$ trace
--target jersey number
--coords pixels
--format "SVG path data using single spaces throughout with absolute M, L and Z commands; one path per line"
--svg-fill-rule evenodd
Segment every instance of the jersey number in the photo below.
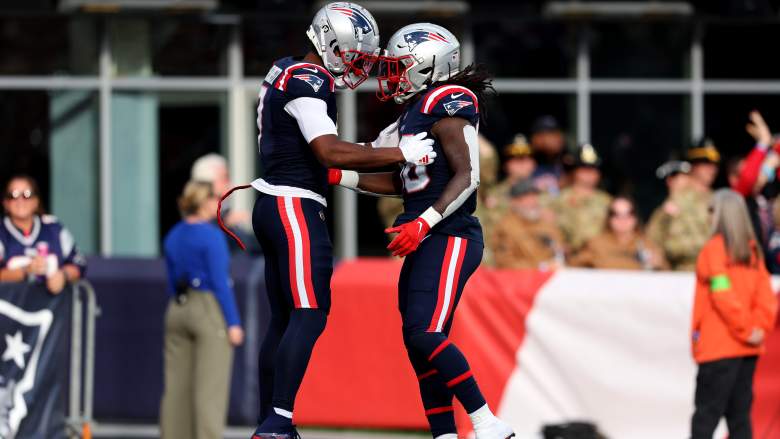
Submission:
M 407 163 L 401 172 L 401 176 L 403 183 L 405 193 L 414 193 L 425 189 L 430 182 L 430 180 L 425 166 L 419 166 L 408 164 Z

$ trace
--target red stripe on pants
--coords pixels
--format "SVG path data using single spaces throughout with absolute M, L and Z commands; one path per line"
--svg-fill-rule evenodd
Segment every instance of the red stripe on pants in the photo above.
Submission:
M 440 274 L 437 302 L 435 310 L 432 317 L 431 323 L 428 329 L 428 332 L 436 332 L 437 324 L 443 309 L 445 301 L 445 295 L 448 271 L 451 262 L 454 244 L 454 237 L 449 237 L 442 265 L 442 270 Z
M 290 285 L 295 308 L 301 308 L 301 303 L 299 297 L 299 293 L 297 283 L 294 236 L 290 222 L 287 215 L 284 197 L 277 197 L 277 204 L 279 215 L 281 219 L 287 240 L 288 248 L 288 269 Z
M 307 223 L 302 210 L 301 199 L 299 198 L 293 198 L 293 203 L 295 215 L 301 232 L 303 259 L 303 273 L 306 292 L 310 308 L 317 308 L 316 295 L 315 295 L 312 281 L 310 241 Z
M 468 246 L 468 240 L 461 238 L 451 238 L 449 239 L 460 239 L 460 245 L 458 257 L 454 273 L 452 285 L 452 290 L 450 294 L 450 299 L 449 306 L 447 310 L 447 314 L 443 322 L 442 329 L 446 326 L 453 312 L 457 293 L 459 285 L 460 274 L 462 266 Z

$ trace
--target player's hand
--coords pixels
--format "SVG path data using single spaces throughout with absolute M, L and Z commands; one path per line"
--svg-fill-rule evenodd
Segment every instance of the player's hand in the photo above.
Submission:
M 381 131 L 376 139 L 371 144 L 372 148 L 398 147 L 400 142 L 400 137 L 398 127 L 400 118 L 385 128 Z
M 244 336 L 244 332 L 240 325 L 233 325 L 228 328 L 228 341 L 232 346 L 237 347 L 243 344 Z
M 758 143 L 766 146 L 770 146 L 772 142 L 772 135 L 768 126 L 760 113 L 756 109 L 749 114 L 750 122 L 746 126 L 746 130 L 754 139 Z
M 402 137 L 398 147 L 400 148 L 406 162 L 418 166 L 424 166 L 432 163 L 437 155 L 433 150 L 433 146 L 434 140 L 426 137 L 428 133 L 422 132 L 415 135 L 407 135 Z
M 417 249 L 420 243 L 430 231 L 430 225 L 422 218 L 418 218 L 411 222 L 403 224 L 399 226 L 385 229 L 385 233 L 399 233 L 388 246 L 387 249 L 391 251 L 393 256 L 403 257 L 411 253 Z

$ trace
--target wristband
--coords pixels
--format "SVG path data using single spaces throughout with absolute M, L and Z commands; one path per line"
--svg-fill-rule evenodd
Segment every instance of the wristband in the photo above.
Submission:
M 357 189 L 359 181 L 359 175 L 357 171 L 341 170 L 341 178 L 338 185 L 352 189 Z
M 770 146 L 769 144 L 765 144 L 761 142 L 757 142 L 755 146 L 757 148 L 762 151 L 766 151 L 768 150 Z
M 432 228 L 442 220 L 443 216 L 439 213 L 432 207 L 430 207 L 419 216 L 427 223 L 430 228 Z

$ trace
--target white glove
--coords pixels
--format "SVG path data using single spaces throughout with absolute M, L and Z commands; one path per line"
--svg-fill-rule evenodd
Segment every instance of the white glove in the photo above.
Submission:
M 399 124 L 400 118 L 396 120 L 396 121 L 389 125 L 381 131 L 376 139 L 371 144 L 373 148 L 394 147 L 398 147 L 400 142 L 398 126 Z
M 428 133 L 422 132 L 415 135 L 402 136 L 398 146 L 401 150 L 404 157 L 407 163 L 418 166 L 424 166 L 433 163 L 437 155 L 433 150 L 433 146 L 434 140 L 426 137 Z

